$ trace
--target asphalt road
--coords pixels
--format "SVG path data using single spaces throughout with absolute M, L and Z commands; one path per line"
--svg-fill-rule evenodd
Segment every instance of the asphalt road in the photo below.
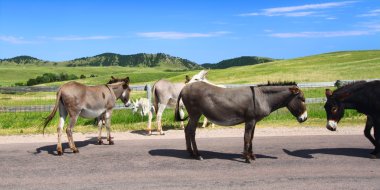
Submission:
M 86 141 L 76 142 L 80 153 L 75 155 L 67 147 L 63 156 L 55 156 L 55 143 L 6 144 L 0 145 L 0 189 L 166 189 L 380 189 L 380 159 L 369 159 L 369 153 L 373 146 L 361 135 L 350 135 L 348 136 L 310 136 L 258 137 L 254 139 L 254 150 L 257 156 L 257 160 L 251 164 L 246 164 L 241 156 L 243 138 L 205 138 L 197 139 L 199 149 L 204 157 L 204 161 L 190 159 L 185 149 L 185 139 L 151 140 L 133 140 L 119 141 L 115 138 L 115 145 L 94 145 L 96 139 L 90 139 Z

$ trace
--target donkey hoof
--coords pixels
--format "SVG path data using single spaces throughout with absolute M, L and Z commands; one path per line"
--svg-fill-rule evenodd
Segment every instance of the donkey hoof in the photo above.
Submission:
M 196 159 L 202 161 L 203 159 L 203 157 L 201 156 L 197 156 Z
M 60 156 L 64 155 L 63 154 L 63 152 L 61 151 L 57 151 L 57 155 Z
M 251 160 L 247 158 L 245 159 L 245 163 L 249 163 L 250 165 L 251 161 Z
M 255 154 L 251 153 L 250 157 L 252 160 L 256 160 L 256 158 Z
M 160 135 L 165 135 L 165 133 L 164 132 L 160 132 Z
M 109 143 L 109 145 L 114 145 L 114 141 L 110 140 Z
M 148 130 L 147 133 L 148 136 L 151 136 L 152 134 L 152 132 Z
M 74 149 L 73 152 L 74 153 L 79 153 L 79 150 L 78 149 Z
M 98 140 L 98 143 L 96 144 L 100 145 L 104 144 L 102 140 Z

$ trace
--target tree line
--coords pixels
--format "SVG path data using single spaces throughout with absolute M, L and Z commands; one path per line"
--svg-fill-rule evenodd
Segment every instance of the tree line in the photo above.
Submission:
M 77 76 L 73 74 L 62 73 L 58 74 L 52 73 L 44 73 L 44 74 L 35 78 L 33 78 L 29 79 L 26 83 L 21 82 L 17 83 L 14 84 L 17 86 L 30 86 L 47 83 L 54 82 L 72 80 L 80 79 L 84 79 L 87 77 L 84 75 Z M 91 74 L 90 77 L 97 77 L 93 74 Z

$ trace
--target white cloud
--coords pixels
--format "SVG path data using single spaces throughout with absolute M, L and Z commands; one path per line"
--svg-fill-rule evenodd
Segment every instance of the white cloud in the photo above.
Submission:
M 377 10 L 372 10 L 367 13 L 358 15 L 356 16 L 360 17 L 371 17 L 380 16 L 380 9 L 375 9 Z
M 49 39 L 59 41 L 75 41 L 92 40 L 105 40 L 117 38 L 119 37 L 115 36 L 62 36 L 60 37 L 52 37 L 47 39 Z
M 22 37 L 8 36 L 0 36 L 0 41 L 9 42 L 7 43 L 16 44 L 26 44 L 33 43 L 32 41 L 28 41 L 26 40 Z
M 274 37 L 281 38 L 321 38 L 338 37 L 357 36 L 370 35 L 375 33 L 375 31 L 358 30 L 356 31 L 338 31 L 318 32 L 304 32 L 284 33 L 273 33 L 268 36 Z
M 297 17 L 314 15 L 314 14 L 318 12 L 309 11 L 312 10 L 317 10 L 333 8 L 345 6 L 351 4 L 356 3 L 356 1 L 344 1 L 340 2 L 333 2 L 317 4 L 309 4 L 297 6 L 277 7 L 273 8 L 263 9 L 259 12 L 247 13 L 240 14 L 239 16 L 280 16 Z
M 218 31 L 220 32 L 201 33 L 193 33 L 175 32 L 147 32 L 137 33 L 138 36 L 149 38 L 166 39 L 180 39 L 195 38 L 199 38 L 216 37 L 224 35 L 229 33 L 230 32 L 222 31 Z

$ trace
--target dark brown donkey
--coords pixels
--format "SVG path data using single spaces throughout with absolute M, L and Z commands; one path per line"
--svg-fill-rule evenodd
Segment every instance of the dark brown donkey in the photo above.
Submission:
M 198 121 L 202 114 L 212 122 L 218 125 L 229 126 L 245 123 L 244 146 L 243 156 L 248 164 L 251 159 L 255 159 L 252 149 L 252 141 L 256 123 L 274 111 L 285 106 L 297 118 L 299 122 L 304 122 L 307 118 L 307 114 L 304 95 L 302 91 L 295 85 L 281 84 L 275 84 L 275 86 L 242 87 L 234 88 L 222 88 L 203 82 L 195 82 L 184 87 L 179 96 L 175 113 L 176 120 L 180 120 L 178 109 L 178 102 L 182 99 L 188 113 L 189 121 L 185 129 L 185 133 L 187 149 L 190 155 L 200 160 L 203 159 L 198 151 L 195 139 L 195 133 Z M 278 85 L 286 85 L 284 86 L 277 86 Z
M 365 137 L 376 147 L 371 153 L 371 158 L 380 158 L 380 81 L 377 80 L 369 82 L 361 81 L 356 82 L 343 86 L 339 88 L 333 92 L 329 89 L 326 89 L 326 96 L 327 100 L 324 107 L 326 112 L 327 118 L 327 129 L 334 131 L 336 130 L 338 123 L 344 115 L 344 109 L 354 109 L 361 113 L 367 115 L 367 121 L 365 126 L 364 133 Z M 371 131 L 372 127 L 374 131 L 374 138 L 371 134 Z
M 60 117 L 58 128 L 57 126 L 58 138 L 57 151 L 58 155 L 62 155 L 63 152 L 61 142 L 62 131 L 67 115 L 69 115 L 69 125 L 66 130 L 69 145 L 75 154 L 79 152 L 75 145 L 72 135 L 72 130 L 79 116 L 86 118 L 101 118 L 100 121 L 104 117 L 107 130 L 107 139 L 110 145 L 114 144 L 111 138 L 110 130 L 112 110 L 115 105 L 116 100 L 119 99 L 127 106 L 128 106 L 129 97 L 131 89 L 129 87 L 129 78 L 115 80 L 110 84 L 95 86 L 88 86 L 75 82 L 69 82 L 61 86 L 57 93 L 57 97 L 54 109 L 52 111 L 49 116 L 45 119 L 44 126 L 44 130 L 56 113 L 58 108 Z M 99 125 L 99 134 L 98 139 L 99 144 L 102 144 L 101 135 L 101 125 Z

